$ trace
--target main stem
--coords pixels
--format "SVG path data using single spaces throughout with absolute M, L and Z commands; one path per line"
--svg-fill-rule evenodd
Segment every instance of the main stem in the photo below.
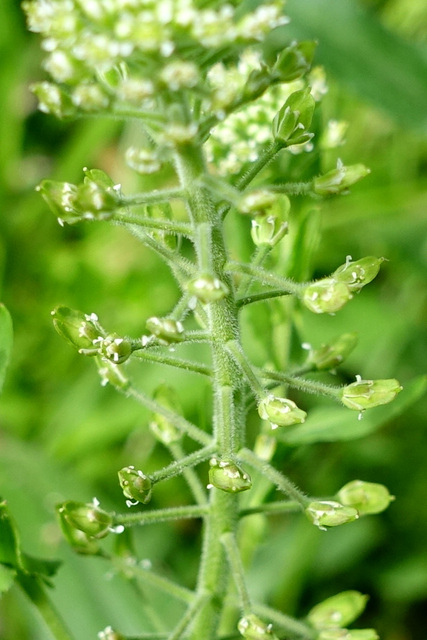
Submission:
M 195 246 L 199 270 L 203 273 L 209 272 L 227 285 L 229 293 L 224 299 L 210 304 L 207 309 L 208 331 L 212 346 L 213 378 L 213 432 L 217 455 L 225 458 L 234 455 L 243 445 L 243 429 L 239 419 L 242 415 L 242 394 L 239 388 L 235 365 L 225 349 L 226 343 L 231 340 L 239 341 L 238 314 L 232 277 L 223 270 L 228 258 L 224 240 L 221 218 L 201 180 L 207 171 L 202 149 L 194 144 L 178 148 L 176 152 L 176 165 L 182 188 L 186 195 L 189 213 L 194 229 Z M 220 539 L 225 532 L 236 532 L 238 521 L 238 506 L 236 495 L 213 488 L 210 496 L 209 511 L 204 521 L 202 553 L 197 585 L 197 595 L 207 594 L 209 598 L 196 616 L 189 635 L 189 640 L 214 640 L 217 636 L 219 618 L 229 582 L 229 568 Z

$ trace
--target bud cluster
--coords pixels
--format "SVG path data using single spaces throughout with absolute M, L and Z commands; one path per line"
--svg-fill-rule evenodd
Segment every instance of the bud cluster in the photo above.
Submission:
M 330 277 L 321 279 L 310 284 L 305 287 L 302 292 L 302 302 L 309 310 L 315 313 L 334 313 L 339 310 L 353 297 L 353 293 L 358 291 L 373 280 L 378 273 L 384 258 L 378 258 L 370 256 L 354 262 L 349 256 L 345 263 L 338 268 Z

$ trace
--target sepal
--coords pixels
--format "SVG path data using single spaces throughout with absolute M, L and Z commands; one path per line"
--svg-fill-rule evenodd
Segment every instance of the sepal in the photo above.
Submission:
M 208 488 L 214 487 L 230 493 L 235 493 L 247 490 L 251 488 L 252 482 L 249 474 L 245 471 L 233 461 L 228 459 L 222 459 L 212 458 L 209 463 L 210 464 L 209 475 L 209 483 Z
M 386 404 L 392 401 L 403 388 L 396 379 L 364 380 L 359 377 L 356 381 L 342 388 L 341 393 L 341 400 L 344 405 L 353 410 L 360 411 Z
M 272 630 L 272 624 L 267 624 L 254 614 L 250 614 L 241 618 L 238 623 L 238 632 L 247 640 L 279 640 Z
M 343 486 L 338 492 L 337 497 L 342 504 L 356 508 L 360 515 L 371 514 L 375 514 L 383 512 L 396 497 L 390 494 L 386 486 L 376 483 L 367 482 L 359 480 L 354 480 Z
M 344 627 L 352 623 L 364 610 L 369 597 L 357 591 L 345 591 L 326 599 L 311 609 L 307 616 L 307 618 L 311 625 L 317 629 L 321 629 L 335 627 Z
M 275 429 L 280 426 L 285 426 L 285 427 L 303 423 L 307 416 L 306 412 L 298 408 L 296 404 L 292 400 L 275 396 L 271 394 L 262 399 L 258 405 L 258 412 L 261 418 L 270 422 L 272 429 Z
M 358 511 L 354 508 L 345 506 L 335 501 L 328 501 L 315 501 L 310 503 L 305 510 L 306 515 L 311 522 L 322 530 L 326 530 L 327 527 L 337 526 L 354 521 L 359 517 Z
M 119 482 L 124 495 L 127 499 L 126 503 L 129 506 L 133 505 L 139 502 L 145 504 L 151 500 L 152 490 L 152 482 L 142 471 L 136 470 L 134 466 L 129 466 L 121 469 L 118 473 Z

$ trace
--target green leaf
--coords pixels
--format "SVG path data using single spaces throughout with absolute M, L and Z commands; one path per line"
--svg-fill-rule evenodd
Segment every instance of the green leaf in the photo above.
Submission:
M 0 503 L 0 563 L 8 565 L 17 569 L 22 569 L 22 562 L 19 538 L 15 524 L 9 513 L 6 502 L 4 501 Z
M 410 406 L 423 396 L 427 388 L 427 376 L 420 376 L 404 386 L 402 391 L 391 404 L 365 411 L 360 421 L 356 412 L 351 412 L 344 408 L 322 408 L 311 410 L 305 423 L 285 432 L 281 431 L 278 435 L 279 439 L 291 445 L 298 445 L 319 442 L 332 442 L 342 440 L 350 440 L 360 438 L 374 432 L 384 424 L 400 415 Z
M 384 110 L 402 124 L 418 130 L 427 130 L 427 60 L 420 47 L 415 46 L 389 31 L 370 13 L 353 0 L 288 0 L 285 13 L 291 17 L 291 23 L 282 29 L 275 30 L 271 39 L 271 44 L 273 48 L 285 39 L 294 37 L 298 39 L 317 39 L 319 44 L 315 61 L 324 65 L 327 71 L 337 78 L 341 84 Z
M 0 394 L 2 389 L 6 373 L 10 358 L 13 341 L 13 332 L 12 321 L 9 313 L 4 305 L 0 303 Z

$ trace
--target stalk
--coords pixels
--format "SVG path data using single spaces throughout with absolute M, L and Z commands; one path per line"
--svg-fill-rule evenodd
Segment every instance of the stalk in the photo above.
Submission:
M 208 270 L 228 287 L 230 293 L 221 300 L 210 304 L 207 309 L 208 325 L 208 334 L 211 340 L 213 371 L 213 424 L 214 442 L 218 457 L 234 455 L 243 445 L 243 430 L 241 425 L 236 424 L 236 417 L 244 414 L 236 406 L 236 400 L 240 397 L 234 363 L 224 347 L 229 340 L 239 341 L 237 308 L 233 283 L 230 275 L 223 270 L 228 258 L 223 235 L 222 221 L 211 201 L 207 190 L 202 187 L 205 164 L 202 150 L 195 146 L 184 146 L 176 151 L 176 165 L 182 189 L 187 194 L 188 210 L 194 229 L 195 246 L 199 267 L 202 272 Z M 196 597 L 205 593 L 210 596 L 195 617 L 188 640 L 213 640 L 216 636 L 221 607 L 228 588 L 230 571 L 220 536 L 228 532 L 236 533 L 238 522 L 238 503 L 235 495 L 213 488 L 211 492 L 208 512 L 204 520 L 202 554 L 197 583 Z

